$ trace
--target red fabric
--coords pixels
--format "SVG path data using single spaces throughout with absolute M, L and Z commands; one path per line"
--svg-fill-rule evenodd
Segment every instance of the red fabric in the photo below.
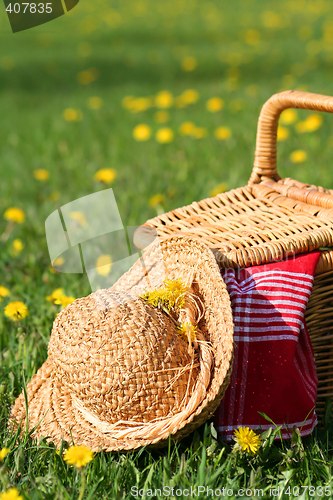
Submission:
M 293 426 L 302 427 L 301 435 L 310 434 L 318 421 L 314 409 L 316 400 L 317 378 L 313 350 L 305 323 L 304 313 L 312 290 L 314 275 L 320 252 L 317 251 L 297 256 L 293 259 L 239 270 L 231 269 L 223 270 L 221 274 L 226 284 L 231 300 L 235 327 L 234 334 L 234 362 L 230 385 L 215 415 L 216 426 L 219 433 L 230 441 L 234 430 L 240 426 L 265 430 L 272 425 L 257 413 L 262 411 L 278 425 L 285 424 L 282 430 L 282 438 L 290 438 Z

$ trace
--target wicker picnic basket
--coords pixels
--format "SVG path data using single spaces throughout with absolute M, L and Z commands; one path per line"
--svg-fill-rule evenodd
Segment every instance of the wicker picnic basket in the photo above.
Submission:
M 138 248 L 144 248 L 157 232 L 159 236 L 182 235 L 191 235 L 205 242 L 212 250 L 221 268 L 233 267 L 238 268 L 271 262 L 324 247 L 317 266 L 313 289 L 306 312 L 306 319 L 314 350 L 319 383 L 316 408 L 319 415 L 323 412 L 326 397 L 333 397 L 333 190 L 303 183 L 290 178 L 281 179 L 277 172 L 276 160 L 277 154 L 277 129 L 279 117 L 282 111 L 288 108 L 299 108 L 318 111 L 333 112 L 333 97 L 298 91 L 286 91 L 274 95 L 265 103 L 261 111 L 258 123 L 254 169 L 247 185 L 172 211 L 149 220 L 135 231 L 134 241 Z

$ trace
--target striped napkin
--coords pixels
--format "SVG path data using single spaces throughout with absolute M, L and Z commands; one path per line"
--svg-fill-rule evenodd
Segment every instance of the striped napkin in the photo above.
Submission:
M 320 255 L 319 251 L 295 256 L 291 259 L 243 269 L 227 269 L 221 271 L 231 299 L 235 327 L 234 334 L 234 362 L 230 385 L 215 415 L 215 421 L 218 433 L 230 441 L 234 430 L 240 426 L 265 430 L 272 426 L 269 422 L 259 415 L 258 411 L 263 412 L 277 425 L 283 424 L 282 435 L 284 439 L 290 438 L 294 424 L 300 428 L 302 436 L 310 434 L 317 423 L 317 418 L 314 410 L 317 388 L 317 378 L 313 350 L 305 322 L 305 312 L 312 289 L 316 266 Z

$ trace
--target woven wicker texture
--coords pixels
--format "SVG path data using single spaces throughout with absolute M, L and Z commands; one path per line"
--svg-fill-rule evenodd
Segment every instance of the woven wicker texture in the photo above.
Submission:
M 309 331 L 315 355 L 317 373 L 319 381 L 316 408 L 319 415 L 323 414 L 326 398 L 329 397 L 333 400 L 333 270 L 316 276 L 313 288 L 305 314 L 307 326 Z
M 256 144 L 255 158 L 253 171 L 248 184 L 258 183 L 263 180 L 279 180 L 280 178 L 277 172 L 277 126 L 280 114 L 284 110 L 288 108 L 297 108 L 318 111 L 333 112 L 333 97 L 299 91 L 290 91 L 290 90 L 273 95 L 264 105 L 261 111 L 258 122 Z
M 190 235 L 199 239 L 209 246 L 214 253 L 220 267 L 245 267 L 279 260 L 289 255 L 302 253 L 323 247 L 333 246 L 333 236 L 332 225 L 333 209 L 328 209 L 299 202 L 289 197 L 290 191 L 284 196 L 264 184 L 260 184 L 236 189 L 167 213 L 150 220 L 135 232 L 135 242 L 139 247 L 145 245 L 151 234 L 157 232 L 160 237 L 175 235 Z M 313 214 L 308 212 L 313 210 Z
M 264 264 L 323 247 L 333 247 L 333 190 L 300 182 L 290 178 L 281 179 L 277 172 L 277 129 L 279 116 L 282 111 L 290 107 L 321 111 L 333 112 L 333 98 L 299 91 L 286 91 L 271 97 L 264 105 L 259 118 L 254 167 L 248 185 L 192 204 L 172 211 L 149 220 L 135 232 L 134 241 L 139 248 L 144 247 L 152 239 L 156 233 L 160 236 L 183 235 L 194 236 L 211 248 L 220 267 L 243 267 Z M 319 378 L 317 409 L 321 413 L 326 396 L 333 396 L 333 343 L 333 248 L 322 252 L 316 271 L 315 283 L 306 314 L 310 336 L 313 342 Z
M 162 445 L 166 443 L 170 434 L 179 439 L 193 430 L 213 414 L 227 387 L 231 374 L 233 338 L 233 324 L 229 296 L 212 253 L 205 245 L 190 238 L 174 238 L 152 246 L 134 266 L 110 290 L 101 290 L 85 298 L 78 299 L 59 314 L 55 320 L 49 345 L 49 357 L 27 386 L 29 430 L 38 424 L 34 437 L 48 436 L 59 447 L 62 439 L 89 446 L 93 450 L 126 450 L 149 444 Z M 198 347 L 194 355 L 190 354 L 188 345 L 178 334 L 173 320 L 138 297 L 149 286 L 152 290 L 161 285 L 165 276 L 172 279 L 182 278 L 189 288 L 185 305 L 179 314 L 181 322 L 188 320 L 197 324 Z M 11 419 L 16 427 L 21 420 L 24 429 L 26 416 L 23 393 L 12 408 Z

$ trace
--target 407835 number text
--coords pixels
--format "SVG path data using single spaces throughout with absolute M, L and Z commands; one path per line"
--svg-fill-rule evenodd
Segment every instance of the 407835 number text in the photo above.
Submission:
M 47 4 L 41 3 L 21 3 L 23 4 L 17 3 L 9 3 L 7 7 L 6 6 L 6 11 L 12 14 L 13 13 L 17 13 L 15 14 L 21 13 L 26 14 L 24 13 L 29 13 L 33 14 L 38 13 L 42 14 L 43 13 L 51 13 L 52 11 L 52 3 L 45 3 Z

